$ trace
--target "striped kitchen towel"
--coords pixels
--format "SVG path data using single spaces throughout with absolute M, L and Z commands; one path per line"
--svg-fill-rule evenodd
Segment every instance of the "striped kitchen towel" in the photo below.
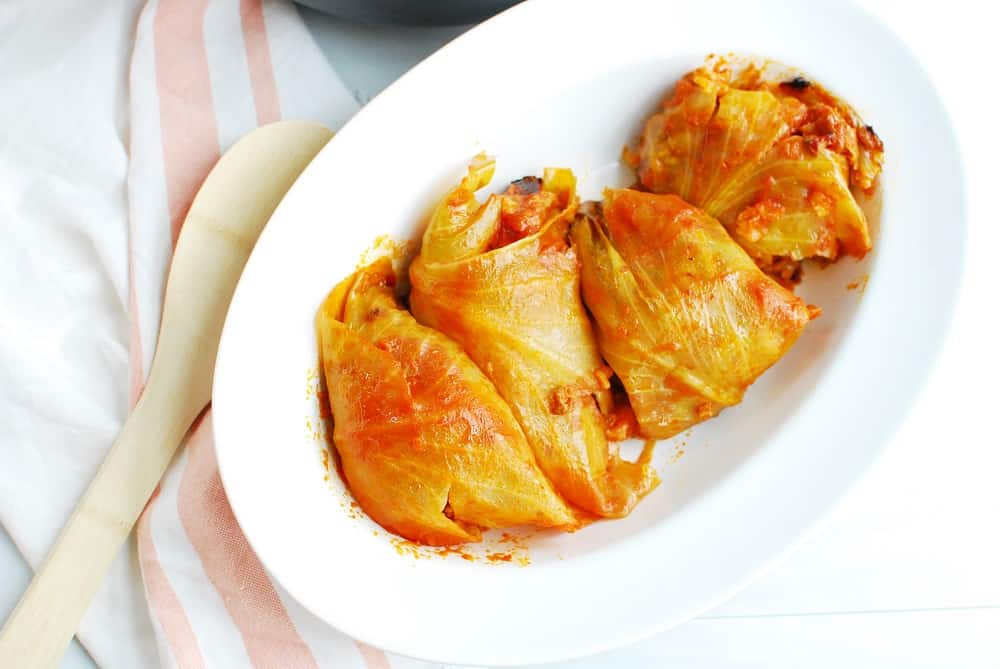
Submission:
M 155 348 L 165 280 L 175 240 L 196 190 L 221 154 L 241 136 L 258 126 L 283 119 L 312 119 L 338 129 L 356 110 L 358 105 L 323 58 L 292 3 L 278 0 L 56 0 L 52 2 L 0 1 L 0 163 L 0 435 L 0 522 L 30 564 L 39 564 L 117 433 L 141 389 Z M 427 666 L 362 645 L 323 624 L 291 599 L 261 566 L 238 527 L 218 476 L 209 409 L 201 416 L 140 519 L 135 536 L 117 560 L 79 628 L 79 638 L 101 668 L 128 669 L 151 666 L 223 669 L 248 667 L 377 669 Z
M 288 118 L 315 119 L 337 128 L 356 111 L 356 103 L 318 51 L 295 9 L 289 3 L 254 0 L 153 0 L 140 14 L 130 72 L 131 159 L 128 179 L 129 241 L 130 388 L 133 402 L 149 369 L 157 331 L 164 283 L 171 252 L 188 206 L 208 171 L 232 142 L 257 126 Z M 166 667 L 382 668 L 420 665 L 355 642 L 322 623 L 288 597 L 263 568 L 240 531 L 222 488 L 215 456 L 209 408 L 195 425 L 182 451 L 141 518 L 137 530 L 139 563 L 162 663 Z

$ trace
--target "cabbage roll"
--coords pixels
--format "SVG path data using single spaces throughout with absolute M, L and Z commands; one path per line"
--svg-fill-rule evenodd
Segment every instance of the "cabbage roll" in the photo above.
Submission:
M 530 177 L 514 182 L 504 194 L 492 195 L 481 205 L 474 194 L 492 179 L 493 161 L 479 155 L 460 184 L 443 199 L 433 213 L 423 239 L 421 252 L 410 267 L 412 312 L 420 322 L 440 330 L 458 342 L 493 382 L 522 426 L 539 465 L 563 497 L 582 511 L 607 518 L 626 515 L 640 498 L 658 483 L 648 448 L 636 463 L 622 459 L 608 443 L 604 413 L 612 409 L 608 370 L 600 359 L 594 334 L 579 294 L 579 267 L 575 251 L 567 243 L 568 227 L 577 209 L 574 175 L 567 169 L 546 169 L 541 179 Z
M 317 318 L 322 361 L 334 423 L 333 440 L 347 486 L 364 511 L 383 527 L 408 539 L 426 544 L 443 545 L 480 540 L 481 529 L 528 524 L 543 527 L 573 528 L 579 522 L 539 468 L 522 429 L 493 384 L 451 339 L 418 323 L 398 302 L 394 292 L 395 275 L 389 259 L 383 259 L 357 272 L 334 289 L 322 305 Z
M 644 127 L 635 161 L 642 186 L 655 193 L 674 193 L 719 220 L 762 268 L 789 281 L 797 276 L 799 260 L 812 257 L 835 260 L 842 254 L 861 258 L 872 248 L 868 224 L 851 188 L 870 193 L 881 170 L 883 151 L 881 142 L 871 127 L 863 124 L 853 110 L 813 82 L 800 77 L 783 82 L 762 81 L 759 70 L 748 68 L 736 77 L 724 64 L 712 68 L 704 67 L 685 75 Z
M 571 228 L 571 238 L 580 255 L 583 298 L 594 319 L 601 353 L 623 383 L 642 436 L 658 439 L 670 437 L 741 401 L 747 387 L 791 347 L 808 321 L 819 312 L 762 272 L 716 220 L 675 196 L 607 189 L 603 204 L 587 202 Z

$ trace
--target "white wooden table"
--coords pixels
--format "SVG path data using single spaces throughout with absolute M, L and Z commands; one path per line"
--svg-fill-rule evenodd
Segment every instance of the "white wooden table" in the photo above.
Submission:
M 1000 152 L 995 116 L 1000 109 L 995 83 L 987 78 L 987 47 L 993 47 L 998 18 L 991 4 L 966 1 L 928 4 L 898 0 L 872 0 L 866 4 L 910 44 L 947 99 L 966 154 L 970 201 L 970 240 L 963 294 L 951 336 L 927 388 L 877 465 L 813 535 L 779 566 L 732 599 L 703 616 L 648 641 L 612 653 L 563 665 L 575 669 L 603 667 L 677 667 L 681 668 L 778 667 L 1000 667 L 1000 438 L 997 426 L 1000 368 L 998 251 L 1000 247 Z M 359 28 L 304 10 L 320 46 L 359 100 L 365 102 L 393 79 L 462 29 Z M 30 573 L 5 534 L 0 539 L 0 613 L 10 609 Z M 76 644 L 62 666 L 77 669 L 94 665 Z M 904 147 L 908 159 L 921 160 L 919 147 Z

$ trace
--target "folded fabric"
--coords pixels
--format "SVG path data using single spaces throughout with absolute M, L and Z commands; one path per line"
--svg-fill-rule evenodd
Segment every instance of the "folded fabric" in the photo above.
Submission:
M 55 7 L 22 2 L 0 9 L 0 89 L 7 104 L 1 112 L 0 180 L 6 185 L 0 204 L 0 279 L 7 288 L 0 304 L 0 497 L 0 520 L 30 562 L 37 566 L 108 448 L 142 387 L 155 347 L 163 289 L 173 244 L 195 192 L 218 157 L 242 135 L 260 125 L 288 118 L 313 119 L 337 129 L 358 106 L 319 52 L 293 6 L 287 2 L 213 0 L 91 3 L 80 0 Z M 79 637 L 101 667 L 293 667 L 417 667 L 425 664 L 384 655 L 333 630 L 288 597 L 263 568 L 237 526 L 218 477 L 209 410 L 201 417 L 139 521 L 134 542 L 120 557 L 80 628 Z

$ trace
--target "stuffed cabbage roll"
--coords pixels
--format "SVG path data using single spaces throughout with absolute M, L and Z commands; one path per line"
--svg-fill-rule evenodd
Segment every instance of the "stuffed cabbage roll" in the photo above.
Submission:
M 348 488 L 365 512 L 386 529 L 424 544 L 443 545 L 479 540 L 481 529 L 527 524 L 543 527 L 573 528 L 578 521 L 537 465 L 522 429 L 492 383 L 451 339 L 420 324 L 399 305 L 394 293 L 395 274 L 388 258 L 362 269 L 335 288 L 322 306 L 317 318 L 323 365 L 334 422 L 334 443 Z
M 656 193 L 674 193 L 718 219 L 762 268 L 788 281 L 795 279 L 801 259 L 815 257 L 836 260 L 841 253 L 861 258 L 871 247 L 868 223 L 850 188 L 871 192 L 881 168 L 883 147 L 872 127 L 864 125 L 852 110 L 816 84 L 799 76 L 784 82 L 764 81 L 758 69 L 747 68 L 735 76 L 722 61 L 714 67 L 703 67 L 684 76 L 656 114 L 648 120 L 641 135 L 638 155 L 633 157 L 642 186 Z
M 578 508 L 598 516 L 619 517 L 628 513 L 639 499 L 658 483 L 648 448 L 638 462 L 624 461 L 608 443 L 603 412 L 612 409 L 608 371 L 598 353 L 594 334 L 580 298 L 578 262 L 575 252 L 567 243 L 568 226 L 576 210 L 575 179 L 569 170 L 546 169 L 542 179 L 529 177 L 513 183 L 504 194 L 492 195 L 481 205 L 474 194 L 492 179 L 493 161 L 479 155 L 460 185 L 448 194 L 433 213 L 423 240 L 421 252 L 410 267 L 410 307 L 418 320 L 454 338 L 495 384 L 522 426 L 540 466 L 562 496 Z
M 747 387 L 791 347 L 808 321 L 819 312 L 762 272 L 717 221 L 675 196 L 607 189 L 603 204 L 587 203 L 571 228 L 571 237 L 580 255 L 583 298 L 594 318 L 601 352 L 622 382 L 643 437 L 664 439 L 717 414 L 723 408 L 740 402 Z

